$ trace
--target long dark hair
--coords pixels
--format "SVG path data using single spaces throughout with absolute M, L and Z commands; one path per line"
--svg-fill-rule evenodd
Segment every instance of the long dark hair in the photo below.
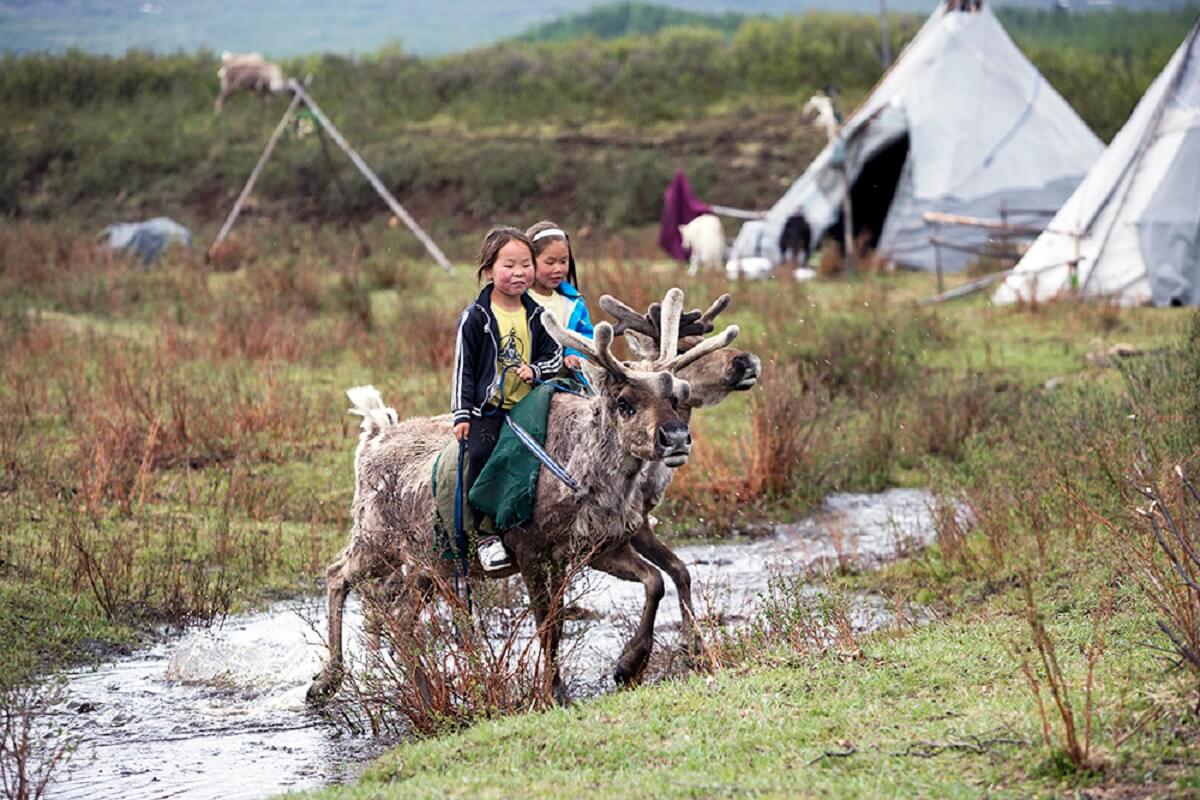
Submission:
M 561 227 L 549 220 L 543 220 L 533 225 L 527 229 L 526 234 L 530 242 L 534 256 L 536 271 L 536 260 L 552 242 L 565 242 L 568 252 L 568 274 L 567 279 L 577 290 L 579 288 L 573 251 L 569 237 L 565 232 L 546 235 L 538 238 L 538 234 L 546 231 L 555 230 L 562 231 Z
M 477 280 L 482 280 L 483 273 L 493 267 L 500 251 L 504 246 L 513 241 L 519 241 L 529 249 L 532 260 L 536 263 L 536 253 L 533 245 L 527 235 L 513 226 L 498 226 L 491 229 L 485 236 L 481 245 L 478 259 Z

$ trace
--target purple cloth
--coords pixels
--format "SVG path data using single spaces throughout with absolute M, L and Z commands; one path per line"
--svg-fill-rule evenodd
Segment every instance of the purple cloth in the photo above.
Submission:
M 685 225 L 697 217 L 711 212 L 711 207 L 699 200 L 694 195 L 684 171 L 678 171 L 664 193 L 664 206 L 660 225 L 659 242 L 661 247 L 676 260 L 687 261 L 690 254 L 683 244 L 678 226 Z

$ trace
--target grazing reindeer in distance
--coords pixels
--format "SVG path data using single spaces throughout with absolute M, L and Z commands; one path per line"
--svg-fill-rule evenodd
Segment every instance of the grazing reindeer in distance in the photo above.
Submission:
M 286 82 L 281 68 L 276 64 L 266 61 L 260 53 L 234 54 L 227 51 L 222 53 L 221 65 L 217 73 L 220 83 L 219 93 L 214 103 L 214 113 L 219 114 L 223 109 L 224 100 L 237 91 L 252 91 L 264 96 L 282 94 L 286 88 Z

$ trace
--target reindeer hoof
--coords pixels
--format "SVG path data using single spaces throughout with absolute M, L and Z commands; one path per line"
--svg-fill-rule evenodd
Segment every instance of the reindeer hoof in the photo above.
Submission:
M 328 703 L 336 693 L 342 680 L 342 675 L 340 670 L 334 671 L 324 671 L 316 677 L 306 693 L 306 703 L 311 706 L 319 708 Z
M 689 671 L 706 671 L 708 666 L 705 654 L 705 649 L 702 641 L 698 636 L 690 641 L 682 648 L 681 659 L 684 668 Z

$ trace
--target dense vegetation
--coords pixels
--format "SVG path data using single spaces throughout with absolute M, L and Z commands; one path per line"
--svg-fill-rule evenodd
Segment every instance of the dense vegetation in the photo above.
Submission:
M 997 783 L 1015 797 L 1101 782 L 1188 786 L 1184 763 L 1196 740 L 1195 677 L 1161 670 L 1146 642 L 1163 646 L 1152 587 L 1178 582 L 1133 509 L 1145 503 L 1127 477 L 1139 463 L 1193 533 L 1200 520 L 1170 489 L 1175 462 L 1190 475 L 1197 432 L 1200 341 L 1186 311 L 1055 304 L 1025 309 L 990 308 L 982 298 L 931 310 L 911 303 L 934 290 L 930 275 L 739 284 L 647 267 L 655 245 L 646 238 L 580 242 L 587 285 L 642 306 L 678 282 L 696 302 L 732 287 L 741 345 L 767 357 L 762 387 L 696 416 L 697 449 L 660 512 L 665 528 L 687 532 L 703 518 L 707 535 L 809 510 L 829 491 L 930 485 L 973 509 L 970 531 L 943 518 L 936 547 L 882 574 L 827 576 L 836 593 L 882 592 L 900 614 L 894 630 L 873 639 L 847 638 L 827 653 L 822 626 L 846 621 L 843 601 L 817 608 L 798 584 L 782 584 L 769 611 L 738 632 L 706 619 L 714 678 L 677 682 L 559 712 L 500 722 L 402 749 L 379 766 L 365 794 L 451 793 L 449 782 L 503 794 L 525 785 L 549 795 L 567 779 L 600 796 L 633 778 L 651 794 L 685 794 L 688 785 L 726 786 L 747 768 L 753 787 L 782 794 L 942 794 L 944 784 L 965 796 Z M 343 418 L 342 388 L 370 381 L 406 416 L 443 411 L 455 312 L 475 286 L 466 269 L 450 279 L 394 252 L 404 233 L 381 226 L 368 231 L 376 256 L 355 260 L 334 230 L 270 226 L 237 253 L 237 268 L 177 252 L 151 272 L 96 252 L 90 238 L 23 221 L 0 230 L 0 410 L 7 421 L 0 434 L 0 691 L 48 665 L 136 638 L 148 625 L 201 623 L 275 593 L 310 589 L 345 537 L 355 427 Z M 1091 718 L 1096 756 L 1074 763 L 1048 698 L 1050 742 L 1042 744 L 1038 707 L 1019 670 L 1038 654 L 1025 615 L 1047 620 L 1080 729 Z M 1120 340 L 1143 349 L 1120 368 L 1088 355 Z M 1084 707 L 1089 652 L 1101 652 L 1094 701 Z M 560 783 L 530 775 L 532 753 Z M 811 768 L 824 752 L 848 752 L 857 753 Z M 1107 646 L 1097 651 L 1093 624 L 1108 632 Z M 672 653 L 678 637 L 665 630 L 662 652 Z M 601 254 L 628 247 L 621 261 Z
M 759 389 L 696 416 L 697 448 L 662 507 L 663 532 L 721 534 L 772 518 L 796 518 L 831 491 L 926 485 L 972 509 L 972 528 L 943 513 L 935 546 L 879 574 L 829 573 L 823 600 L 785 581 L 763 612 L 738 630 L 707 618 L 709 675 L 450 733 L 459 720 L 495 713 L 485 705 L 430 724 L 445 734 L 397 750 L 347 795 L 547 794 L 571 784 L 579 794 L 712 795 L 749 791 L 783 795 L 1031 796 L 1105 784 L 1104 792 L 1194 793 L 1199 663 L 1189 669 L 1186 652 L 1200 652 L 1200 608 L 1182 580 L 1200 581 L 1200 494 L 1190 487 L 1199 435 L 1200 327 L 1187 312 L 1059 303 L 992 309 L 982 297 L 935 308 L 911 302 L 934 291 L 929 275 L 859 276 L 738 284 L 729 316 L 767 366 Z M 373 381 L 403 416 L 444 411 L 454 313 L 474 291 L 474 275 L 431 273 L 406 232 L 375 218 L 378 203 L 356 179 L 340 197 L 318 143 L 297 124 L 264 174 L 244 232 L 212 263 L 179 251 L 150 271 L 96 250 L 92 230 L 117 215 L 172 211 L 201 224 L 224 211 L 283 107 L 238 97 L 221 117 L 212 117 L 213 56 L 71 54 L 5 60 L 0 79 L 0 263 L 0 575 L 0 713 L 31 714 L 17 690 L 46 669 L 135 640 L 152 625 L 204 623 L 278 593 L 311 589 L 345 536 L 355 430 L 342 416 L 344 387 Z M 579 232 L 584 286 L 642 307 L 677 283 L 697 302 L 731 288 L 719 275 L 688 279 L 655 259 L 653 236 L 625 227 L 656 218 L 663 184 L 676 165 L 689 169 L 703 193 L 751 206 L 771 199 L 822 142 L 799 128 L 797 109 L 813 88 L 832 81 L 853 101 L 879 76 L 870 18 L 818 14 L 777 20 L 746 19 L 730 32 L 701 25 L 554 43 L 505 43 L 466 55 L 424 60 L 391 51 L 359 59 L 314 56 L 287 64 L 293 74 L 315 73 L 313 94 L 456 258 L 466 258 L 486 222 L 547 216 L 621 230 Z M 1063 18 L 1005 12 L 1016 39 L 1094 128 L 1110 136 L 1190 25 L 1189 13 Z M 828 641 L 830 626 L 846 628 L 846 596 L 883 593 L 898 619 L 883 635 Z M 350 215 L 363 221 L 372 256 L 350 253 L 345 232 L 315 222 Z M 1161 549 L 1164 525 L 1192 550 L 1172 563 Z M 896 17 L 895 45 L 912 36 L 919 19 Z M 1109 346 L 1131 342 L 1139 354 L 1115 364 Z M 2 740 L 0 767 L 20 756 Z
M 816 13 L 799 17 L 746 19 L 729 35 L 727 18 L 605 40 L 590 37 L 555 43 L 507 42 L 466 54 L 426 60 L 391 50 L 356 59 L 330 55 L 293 59 L 285 64 L 290 75 L 314 75 L 313 94 L 399 195 L 440 224 L 473 229 L 497 216 L 571 213 L 573 221 L 613 227 L 649 222 L 657 216 L 658 193 L 676 167 L 694 174 L 700 190 L 729 204 L 753 207 L 769 202 L 816 150 L 820 139 L 801 131 L 797 110 L 816 87 L 841 86 L 846 106 L 860 99 L 879 77 L 878 22 L 874 17 Z M 217 62 L 211 54 L 159 56 L 135 52 L 119 58 L 76 53 L 5 58 L 0 73 L 0 210 L 9 215 L 82 216 L 172 212 L 196 223 L 211 219 L 227 208 L 282 108 L 239 97 L 221 117 L 211 116 Z M 1093 14 L 1067 17 L 1013 10 L 1004 17 L 1035 64 L 1104 139 L 1113 134 L 1188 29 L 1192 12 Z M 348 181 L 350 197 L 338 194 L 319 146 L 291 135 L 264 175 L 256 196 L 274 210 L 323 219 L 378 213 L 380 206 L 362 181 Z M 609 16 L 636 27 L 645 16 L 661 21 L 667 14 L 626 7 L 563 23 L 572 29 L 610 32 Z M 917 31 L 921 19 L 897 14 L 891 29 L 894 52 Z

